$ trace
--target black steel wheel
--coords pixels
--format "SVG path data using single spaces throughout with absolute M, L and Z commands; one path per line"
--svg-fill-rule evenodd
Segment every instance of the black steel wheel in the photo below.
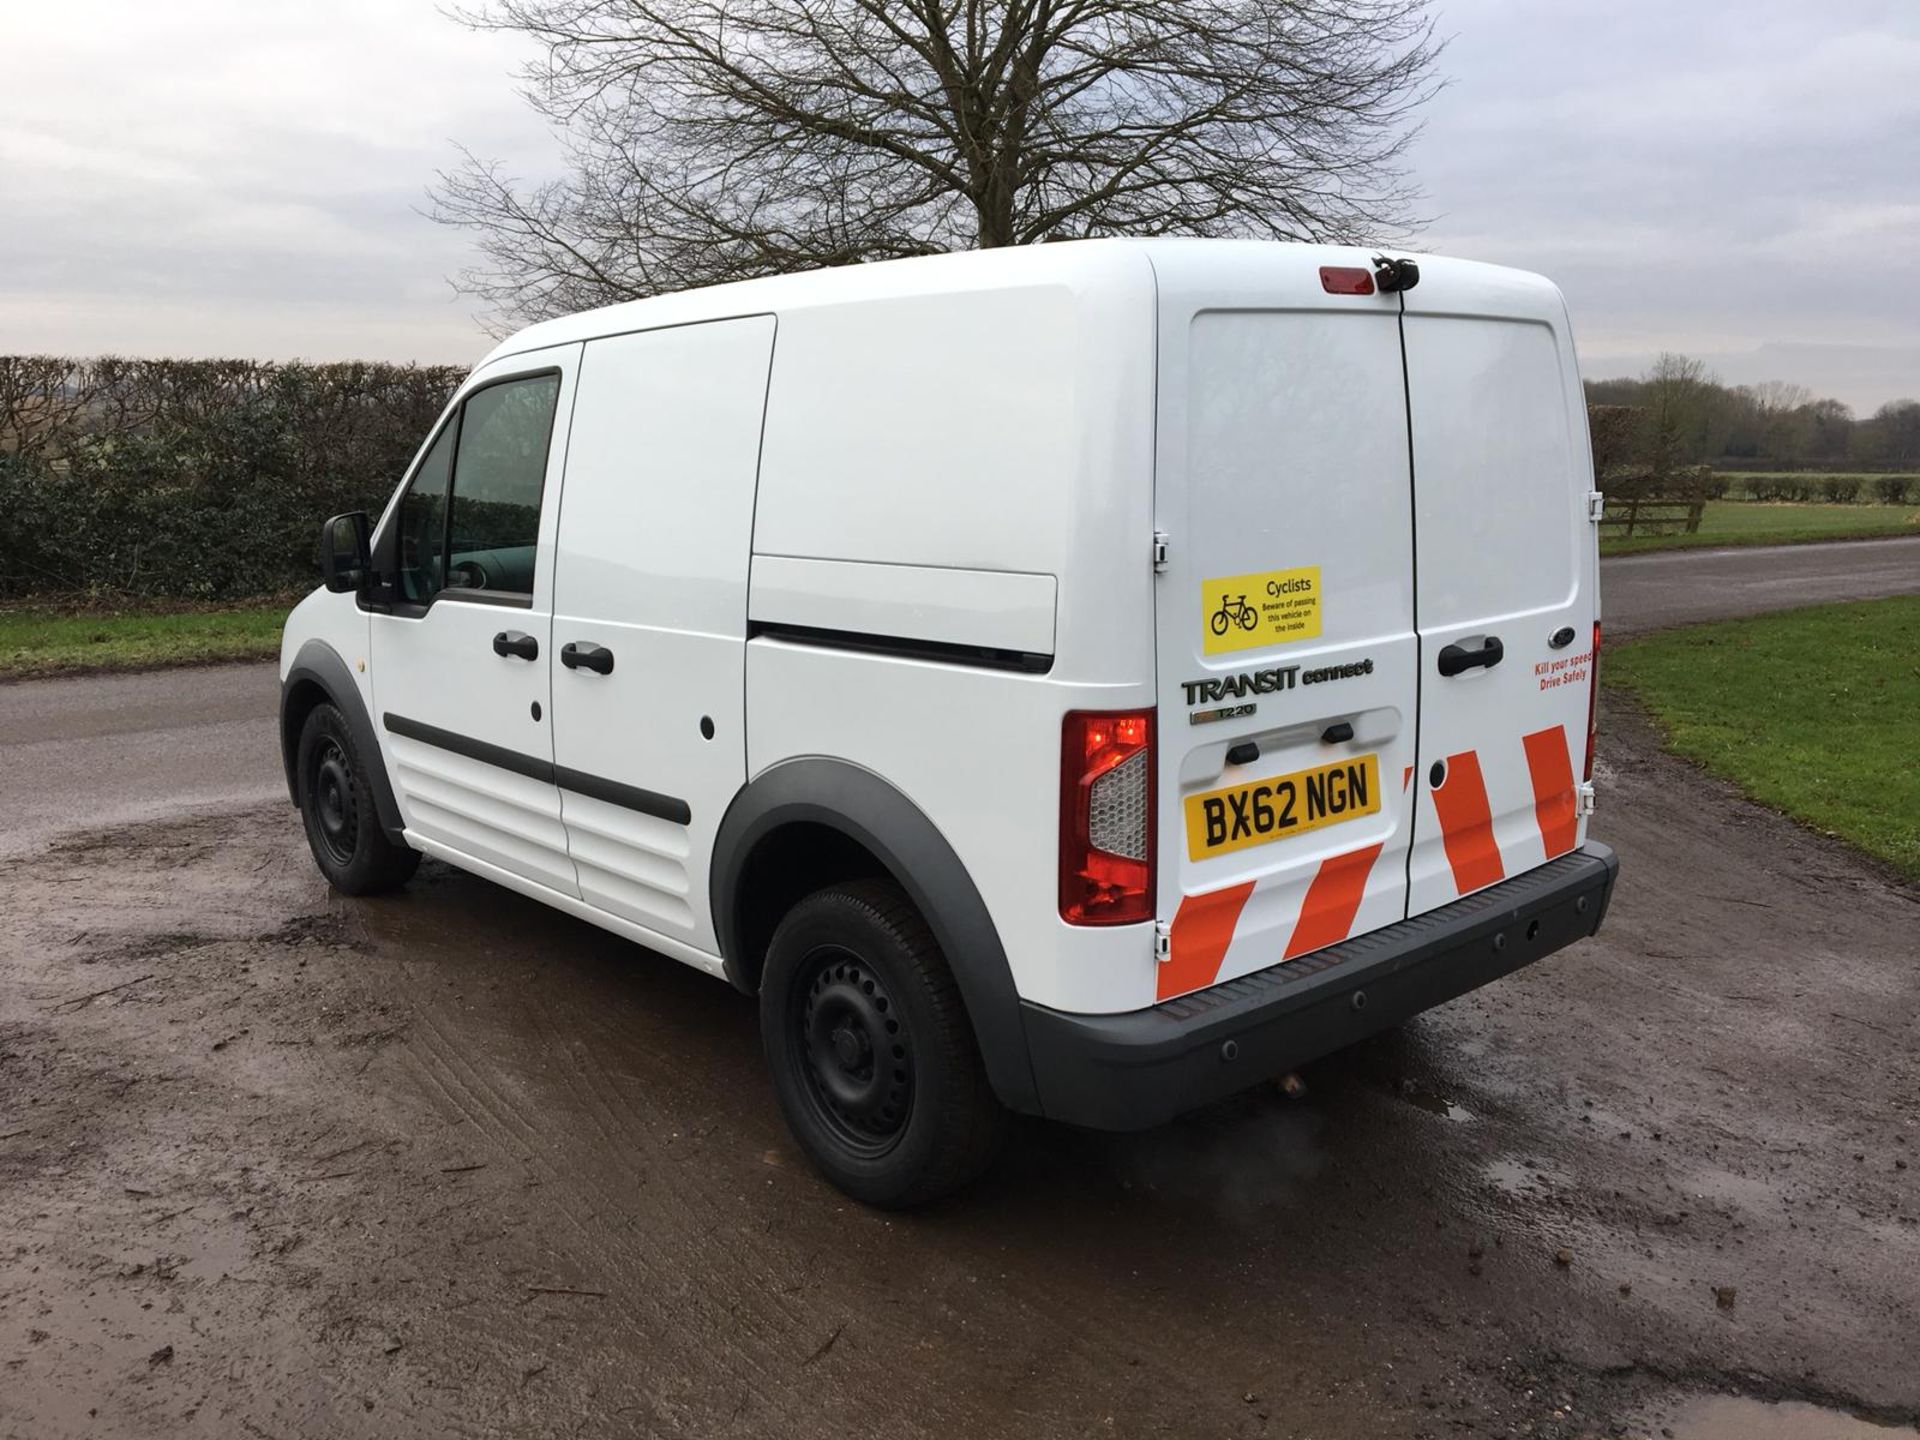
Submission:
M 801 1011 L 792 1021 L 801 1039 L 804 1089 L 820 1123 L 832 1130 L 846 1149 L 870 1158 L 885 1154 L 905 1131 L 911 1114 L 913 1059 L 910 1039 L 882 977 L 855 954 L 836 946 L 822 946 L 806 958 L 804 982 L 793 987 L 793 1003 Z
M 403 885 L 418 867 L 419 853 L 389 838 L 380 823 L 358 748 L 343 714 L 333 705 L 325 702 L 315 707 L 302 724 L 296 757 L 297 796 L 308 841 L 318 867 L 334 887 L 351 896 L 376 893 Z
M 818 891 L 795 906 L 777 928 L 769 946 L 761 993 L 762 1032 L 779 1101 L 793 1134 L 816 1166 L 845 1193 L 876 1206 L 899 1209 L 934 1201 L 970 1181 L 992 1160 L 1005 1116 L 987 1081 L 957 985 L 926 923 L 897 886 L 868 879 Z
M 354 790 L 354 776 L 351 758 L 337 739 L 328 734 L 314 747 L 308 780 L 314 799 L 314 816 L 319 840 L 330 860 L 341 868 L 352 864 L 358 840 L 358 813 Z

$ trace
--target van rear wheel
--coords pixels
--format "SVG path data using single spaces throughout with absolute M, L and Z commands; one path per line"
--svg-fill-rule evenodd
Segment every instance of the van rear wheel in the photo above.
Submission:
M 297 794 L 307 839 L 319 869 L 334 888 L 354 897 L 398 888 L 411 878 L 420 860 L 418 852 L 390 840 L 381 826 L 364 764 L 344 715 L 330 702 L 315 707 L 302 726 L 296 757 Z
M 1004 1125 L 1004 1112 L 992 1092 L 952 973 L 924 921 L 903 893 L 888 881 L 861 881 L 824 889 L 796 904 L 770 940 L 761 993 L 761 1027 L 777 1097 L 790 1128 L 814 1165 L 841 1190 L 867 1204 L 905 1209 L 937 1200 L 974 1179 L 991 1162 Z

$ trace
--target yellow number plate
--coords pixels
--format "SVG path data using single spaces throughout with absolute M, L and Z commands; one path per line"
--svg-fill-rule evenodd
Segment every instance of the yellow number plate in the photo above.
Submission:
M 1191 796 L 1184 801 L 1189 858 L 1197 861 L 1378 812 L 1381 806 L 1378 757 L 1369 755 Z

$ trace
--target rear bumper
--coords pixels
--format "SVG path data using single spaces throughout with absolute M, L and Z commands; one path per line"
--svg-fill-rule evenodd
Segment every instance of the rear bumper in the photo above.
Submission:
M 1469 991 L 1595 933 L 1606 911 L 1619 867 L 1613 850 L 1592 841 L 1577 851 L 1435 911 L 1149 1009 L 1113 1015 L 1070 1014 L 1023 1002 L 1023 1018 L 1042 1114 L 1057 1120 L 1108 1130 L 1142 1129 L 1285 1073 Z

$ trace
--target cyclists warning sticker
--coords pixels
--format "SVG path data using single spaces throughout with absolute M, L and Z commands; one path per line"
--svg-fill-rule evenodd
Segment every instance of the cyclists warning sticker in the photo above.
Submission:
M 1202 585 L 1203 654 L 1211 654 L 1268 647 L 1321 635 L 1321 589 L 1320 566 L 1304 567 L 1208 579 Z

